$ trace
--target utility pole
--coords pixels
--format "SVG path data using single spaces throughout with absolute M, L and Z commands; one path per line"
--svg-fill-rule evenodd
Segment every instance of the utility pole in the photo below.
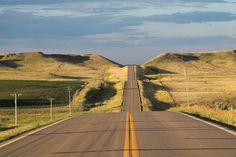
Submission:
M 17 102 L 18 96 L 23 95 L 19 93 L 13 93 L 15 94 L 11 94 L 9 95 L 14 96 L 15 100 L 14 99 L 15 105 L 15 126 L 19 125 L 18 124 L 18 119 L 17 106 Z
M 53 118 L 53 100 L 55 100 L 55 98 L 51 98 L 47 99 L 50 101 L 50 119 L 52 122 Z
M 68 98 L 69 112 L 70 117 L 72 115 L 71 104 L 71 87 L 69 85 L 67 89 L 68 89 Z
M 187 101 L 187 105 L 190 106 L 190 102 L 189 89 L 189 79 L 187 75 L 187 72 L 185 62 L 183 57 L 182 55 L 183 68 L 184 72 L 185 86 L 185 90 Z

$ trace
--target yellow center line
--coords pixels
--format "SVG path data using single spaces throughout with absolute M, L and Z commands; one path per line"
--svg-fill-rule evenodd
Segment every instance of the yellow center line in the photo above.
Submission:
M 125 131 L 125 135 L 124 148 L 124 152 L 123 157 L 130 157 L 130 143 L 129 128 L 129 112 L 127 112 L 126 115 L 126 120 Z
M 139 157 L 138 147 L 137 142 L 135 128 L 133 117 L 133 115 L 134 114 L 130 113 L 130 124 L 131 138 L 132 139 L 131 144 L 131 148 L 132 152 L 131 150 L 132 156 L 133 157 Z
M 138 147 L 137 142 L 135 128 L 133 117 L 133 114 L 128 112 L 126 114 L 126 118 L 125 133 L 124 150 L 124 152 L 123 157 L 130 157 L 130 154 L 133 157 L 139 157 Z M 130 149 L 131 150 L 131 154 L 130 151 Z M 131 139 L 131 143 L 130 141 Z M 131 149 L 130 148 L 131 146 Z

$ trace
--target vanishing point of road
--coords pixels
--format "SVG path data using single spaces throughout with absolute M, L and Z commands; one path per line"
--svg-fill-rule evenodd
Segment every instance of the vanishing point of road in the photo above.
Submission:
M 131 157 L 218 157 L 236 157 L 236 136 L 230 133 L 216 127 L 194 119 L 179 113 L 166 111 L 150 112 L 141 112 L 141 107 L 140 98 L 137 81 L 135 78 L 134 66 L 129 66 L 128 79 L 125 86 L 123 105 L 123 112 L 119 113 L 107 113 L 84 115 L 78 116 L 67 120 L 33 133 L 21 139 L 2 147 L 0 146 L 0 157 Z

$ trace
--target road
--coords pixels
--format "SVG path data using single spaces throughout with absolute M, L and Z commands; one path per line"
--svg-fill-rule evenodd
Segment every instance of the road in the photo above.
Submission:
M 123 109 L 124 112 L 140 112 L 141 110 L 141 105 L 139 91 L 138 87 L 138 83 L 136 79 L 135 73 L 134 66 L 129 66 L 128 69 L 128 80 L 125 84 L 124 94 Z
M 130 65 L 128 82 L 126 83 L 123 112 L 119 113 L 114 113 L 83 115 L 73 118 L 42 130 L 35 133 L 4 147 L 0 148 L 0 157 L 127 157 L 132 155 L 132 157 L 218 157 L 236 157 L 236 136 L 220 129 L 189 117 L 178 113 L 165 111 L 157 112 L 140 112 L 140 101 L 137 83 L 134 76 L 134 70 Z

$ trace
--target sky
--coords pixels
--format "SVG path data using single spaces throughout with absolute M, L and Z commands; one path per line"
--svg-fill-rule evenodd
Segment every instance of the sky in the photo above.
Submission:
M 0 53 L 31 51 L 41 51 L 47 53 L 70 53 L 74 54 L 89 53 L 95 53 L 99 54 L 123 64 L 142 63 L 155 56 L 161 53 L 170 52 L 191 52 L 215 50 L 235 49 L 236 43 L 236 0 L 134 0 L 34 0 L 0 0 Z

